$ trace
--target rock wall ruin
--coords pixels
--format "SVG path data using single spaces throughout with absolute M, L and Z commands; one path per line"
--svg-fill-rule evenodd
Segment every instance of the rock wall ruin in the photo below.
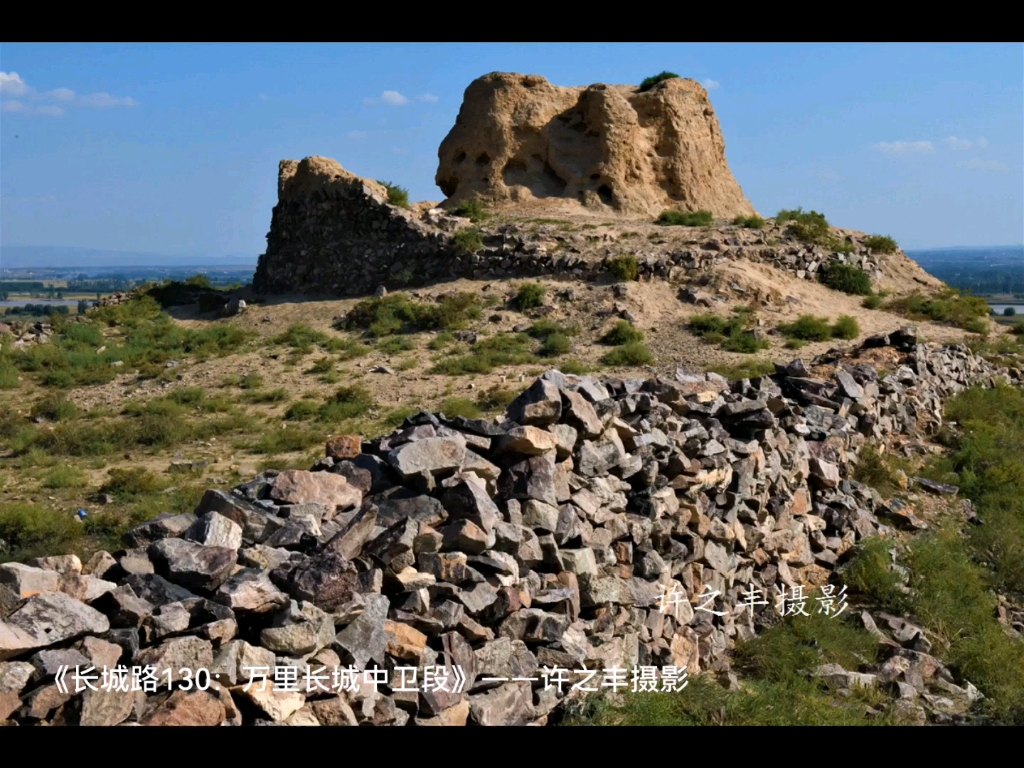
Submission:
M 946 398 L 967 386 L 1021 381 L 1020 371 L 995 368 L 963 346 L 920 345 L 911 329 L 868 339 L 860 348 L 778 367 L 775 376 L 729 383 L 717 375 L 677 373 L 674 379 L 635 380 L 576 378 L 551 370 L 511 403 L 501 423 L 421 413 L 387 436 L 363 443 L 347 437 L 328 441 L 328 455 L 309 471 L 268 471 L 233 490 L 208 490 L 193 514 L 159 517 L 128 533 L 123 551 L 98 553 L 83 565 L 73 554 L 0 565 L 0 719 L 23 724 L 244 725 L 517 725 L 547 722 L 580 693 L 551 686 L 544 669 L 601 670 L 653 667 L 659 686 L 669 673 L 729 675 L 731 647 L 770 624 L 784 590 L 837 588 L 836 572 L 858 542 L 892 529 L 925 527 L 907 502 L 887 499 L 850 478 L 859 450 L 869 441 L 935 433 Z M 928 638 L 904 619 L 879 614 L 882 662 L 854 673 L 829 664 L 809 672 L 844 687 L 863 684 L 899 686 L 899 703 L 923 722 L 936 713 L 949 720 L 947 701 L 965 711 L 979 694 L 929 654 Z M 155 669 L 151 690 L 60 690 L 61 670 L 121 666 Z M 434 691 L 421 686 L 427 669 L 461 670 L 461 684 Z M 400 690 L 399 666 L 417 671 L 413 691 Z M 766 602 L 749 612 L 742 595 L 756 589 Z M 205 688 L 183 684 L 200 669 L 210 672 Z M 363 674 L 376 668 L 385 674 L 379 686 Z M 697 609 L 713 591 L 713 613 Z M 927 489 L 950 494 L 955 488 L 921 483 Z M 323 686 L 307 676 L 329 670 Z M 264 670 L 266 685 L 253 680 L 253 669 Z M 344 686 L 334 674 L 349 669 Z

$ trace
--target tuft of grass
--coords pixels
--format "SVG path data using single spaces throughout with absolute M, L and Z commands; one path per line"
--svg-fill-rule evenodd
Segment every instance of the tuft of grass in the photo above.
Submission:
M 453 333 L 445 331 L 434 336 L 427 345 L 427 348 L 431 350 L 438 351 L 443 349 L 455 342 L 455 337 Z
M 387 189 L 388 198 L 388 202 L 393 205 L 406 209 L 410 209 L 409 195 L 408 190 L 389 181 L 377 181 Z
M 858 547 L 849 567 L 843 574 L 843 580 L 851 589 L 867 597 L 873 604 L 901 615 L 910 608 L 909 598 L 901 576 L 893 566 L 893 561 L 889 550 L 895 545 L 876 536 L 863 541 Z
M 74 403 L 61 394 L 48 394 L 34 404 L 31 410 L 31 417 L 41 417 L 55 421 L 67 421 L 77 417 L 78 409 Z
M 635 256 L 631 255 L 622 255 L 608 260 L 607 267 L 616 280 L 621 282 L 636 281 L 639 276 L 639 265 Z
M 738 365 L 724 366 L 715 366 L 709 369 L 710 371 L 718 374 L 732 381 L 736 380 L 757 378 L 771 375 L 775 373 L 775 366 L 770 360 L 753 360 L 746 361 Z
M 572 351 L 572 344 L 569 338 L 565 335 L 561 333 L 553 333 L 546 336 L 537 353 L 543 357 L 555 357 L 571 353 Z
M 63 464 L 55 467 L 47 472 L 43 478 L 43 486 L 46 488 L 55 489 L 74 488 L 86 485 L 86 477 L 84 472 L 77 467 L 71 465 Z
M 709 211 L 684 212 L 676 211 L 663 211 L 659 216 L 655 223 L 665 226 L 688 226 L 692 227 L 703 226 L 708 226 L 712 224 L 714 220 L 713 214 Z
M 461 292 L 441 297 L 440 301 L 430 304 L 411 301 L 407 295 L 400 293 L 390 294 L 382 298 L 367 299 L 358 303 L 338 325 L 349 330 L 361 330 L 373 337 L 380 337 L 403 333 L 437 330 L 458 330 L 466 327 L 470 321 L 479 318 L 482 311 L 480 301 L 474 293 Z
M 471 346 L 467 354 L 445 358 L 440 361 L 432 368 L 430 372 L 451 375 L 474 374 L 488 374 L 499 366 L 530 364 L 538 360 L 530 350 L 531 338 L 524 334 L 499 334 L 479 341 Z
M 109 493 L 118 501 L 129 501 L 140 495 L 151 494 L 164 490 L 167 486 L 166 481 L 143 468 L 113 468 L 107 471 L 109 479 L 98 489 L 102 493 Z
M 890 254 L 895 253 L 898 249 L 898 245 L 894 239 L 888 236 L 873 235 L 866 238 L 862 243 L 873 251 L 884 254 Z
M 851 340 L 857 338 L 860 334 L 859 324 L 855 318 L 847 315 L 843 315 L 838 318 L 832 327 L 832 333 L 833 337 L 845 340 Z
M 0 359 L 0 389 L 7 390 L 17 389 L 19 387 L 18 372 L 14 365 L 4 359 Z
M 71 543 L 84 535 L 83 526 L 68 512 L 63 513 L 25 502 L 0 503 L 0 538 L 4 543 L 0 556 L 3 561 L 23 561 L 36 556 L 69 551 Z
M 833 328 L 826 319 L 807 315 L 803 315 L 792 323 L 780 325 L 779 330 L 787 337 L 804 341 L 826 341 L 831 339 L 833 335 Z
M 634 341 L 619 346 L 604 355 L 601 359 L 605 365 L 615 367 L 633 367 L 653 364 L 655 359 L 652 353 L 642 342 Z
M 291 404 L 285 413 L 284 418 L 290 421 L 298 421 L 309 420 L 315 417 L 319 413 L 321 405 L 312 400 L 303 399 Z
M 625 320 L 620 320 L 608 331 L 600 338 L 600 342 L 607 345 L 618 346 L 633 343 L 639 343 L 643 342 L 645 337 L 643 332 L 631 323 Z
M 512 305 L 517 309 L 522 312 L 542 306 L 546 295 L 546 287 L 539 283 L 528 283 L 521 286 L 512 300 Z
M 474 224 L 485 220 L 489 215 L 486 210 L 482 200 L 478 198 L 473 199 L 462 203 L 451 211 L 452 215 L 462 217 L 469 218 Z
M 559 370 L 564 373 L 572 375 L 585 375 L 593 371 L 594 367 L 578 359 L 569 359 L 559 362 Z
M 869 309 L 878 309 L 882 306 L 883 298 L 878 295 L 869 295 L 864 298 L 862 302 L 862 307 Z
M 376 344 L 376 349 L 381 352 L 387 355 L 394 355 L 414 349 L 416 345 L 413 340 L 405 336 L 390 336 L 383 339 Z
M 871 279 L 867 272 L 851 265 L 838 262 L 824 264 L 819 272 L 822 282 L 831 289 L 853 295 L 870 296 L 872 292 Z
M 732 224 L 746 228 L 755 229 L 763 229 L 766 220 L 756 215 L 745 216 L 739 215 L 732 220 Z
M 471 419 L 479 418 L 482 414 L 480 407 L 470 399 L 464 398 L 449 398 L 440 405 L 440 412 L 449 418 L 454 418 L 460 416 Z
M 368 410 L 376 407 L 376 402 L 368 390 L 359 386 L 339 388 L 331 398 L 319 410 L 319 418 L 325 422 L 335 422 L 364 416 Z
M 932 296 L 928 297 L 918 293 L 892 300 L 886 305 L 886 309 L 914 320 L 929 320 L 941 323 L 946 323 L 976 333 L 983 333 L 987 331 L 987 319 L 989 315 L 989 308 L 985 299 L 968 295 L 956 289 L 947 288 Z
M 264 404 L 284 402 L 290 399 L 290 394 L 285 388 L 276 388 L 272 390 L 250 390 L 244 397 L 245 401 L 254 404 Z
M 470 227 L 459 230 L 453 237 L 452 241 L 455 247 L 460 250 L 472 252 L 476 252 L 482 249 L 484 245 L 481 233 L 479 229 L 475 227 Z
M 483 411 L 487 412 L 503 410 L 520 394 L 514 390 L 499 387 L 495 386 L 488 390 L 481 392 L 477 398 L 477 404 Z
M 726 351 L 751 354 L 769 347 L 770 343 L 766 340 L 758 338 L 751 326 L 755 318 L 753 312 L 747 308 L 735 309 L 733 316 L 728 318 L 709 313 L 695 316 L 686 324 L 689 330 L 709 343 L 719 344 Z
M 679 75 L 668 71 L 663 71 L 655 75 L 648 77 L 642 80 L 639 86 L 639 92 L 646 92 L 665 80 L 679 78 Z

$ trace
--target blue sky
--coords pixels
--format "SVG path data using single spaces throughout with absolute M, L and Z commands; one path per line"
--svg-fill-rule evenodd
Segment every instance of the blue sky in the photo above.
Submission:
M 835 225 L 895 236 L 905 248 L 1014 244 L 1024 242 L 1024 45 L 647 45 L 94 45 L 0 45 L 0 242 L 4 245 L 58 245 L 207 257 L 262 254 L 276 196 L 277 162 L 312 155 L 330 156 L 356 174 L 403 184 L 415 200 L 443 200 L 433 181 L 439 144 L 454 122 L 466 85 L 491 70 L 539 74 L 559 86 L 634 82 L 665 69 L 705 82 L 724 131 L 728 163 L 747 196 L 764 216 L 795 205 L 824 212 Z

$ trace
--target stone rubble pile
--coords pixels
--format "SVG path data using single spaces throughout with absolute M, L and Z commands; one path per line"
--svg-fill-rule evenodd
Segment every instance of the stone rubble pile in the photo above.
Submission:
M 32 345 L 49 342 L 54 332 L 51 324 L 44 321 L 13 321 L 8 323 L 0 323 L 0 338 L 10 334 L 14 339 L 10 346 L 15 349 L 24 349 Z
M 774 600 L 797 589 L 836 586 L 835 571 L 859 541 L 894 528 L 923 527 L 908 504 L 887 501 L 849 476 L 864 443 L 937 431 L 945 398 L 967 386 L 1020 381 L 1019 371 L 996 370 L 965 348 L 918 344 L 913 329 L 902 329 L 855 349 L 778 367 L 777 375 L 731 383 L 713 373 L 637 380 L 578 378 L 550 370 L 510 404 L 501 423 L 420 413 L 388 436 L 364 443 L 359 437 L 335 437 L 312 471 L 268 471 L 229 492 L 208 490 L 193 514 L 160 517 L 129 532 L 124 551 L 98 553 L 84 565 L 73 555 L 0 565 L 0 721 L 64 724 L 364 724 L 485 725 L 543 723 L 556 716 L 567 692 L 541 683 L 543 669 L 686 668 L 687 673 L 729 676 L 729 650 L 774 620 Z M 925 634 L 900 618 L 864 615 L 889 651 L 881 668 L 856 672 L 824 666 L 813 673 L 841 686 L 884 685 L 897 690 L 910 711 L 937 719 L 961 711 L 978 691 L 955 680 L 932 655 Z M 395 671 L 399 667 L 456 669 L 466 676 L 461 690 L 401 691 L 357 675 L 343 691 L 251 685 L 252 669 L 309 668 Z M 61 691 L 60 669 L 88 665 L 154 667 L 158 683 L 153 691 Z M 766 605 L 748 611 L 742 594 L 761 591 Z M 197 691 L 201 670 L 210 671 L 208 685 Z M 670 610 L 662 599 L 678 595 Z

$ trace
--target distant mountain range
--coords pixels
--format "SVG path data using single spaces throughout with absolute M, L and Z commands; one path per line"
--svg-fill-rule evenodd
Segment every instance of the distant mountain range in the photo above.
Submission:
M 150 267 L 186 267 L 191 266 L 214 267 L 233 267 L 256 266 L 258 255 L 247 256 L 227 255 L 171 255 L 139 252 L 71 247 L 43 246 L 0 246 L 0 269 L 131 267 L 141 266 Z

